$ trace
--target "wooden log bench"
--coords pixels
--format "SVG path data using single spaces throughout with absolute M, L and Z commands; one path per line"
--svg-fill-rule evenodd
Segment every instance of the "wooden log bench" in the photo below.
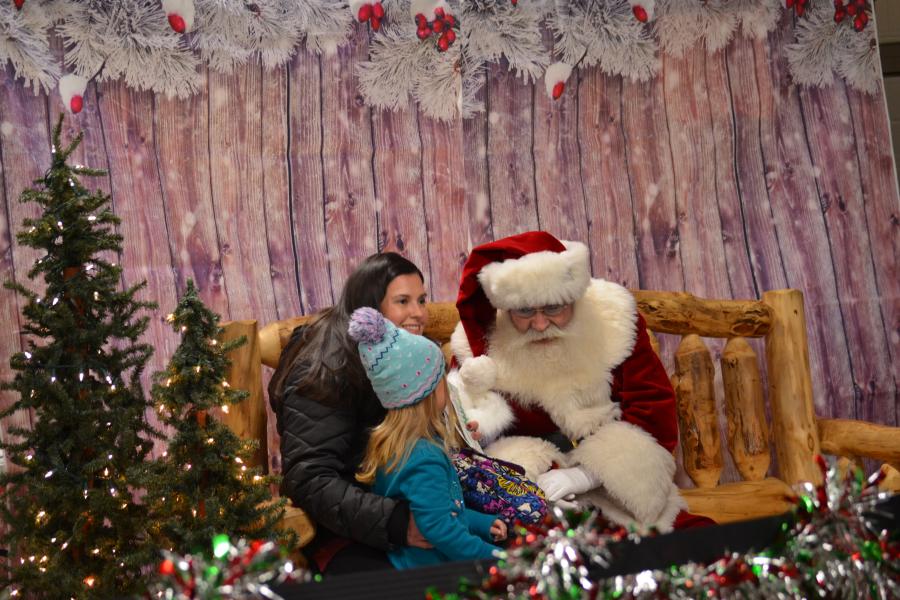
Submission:
M 695 485 L 682 490 L 691 511 L 724 523 L 778 514 L 790 509 L 793 484 L 805 481 L 820 482 L 821 474 L 813 461 L 816 454 L 831 454 L 855 461 L 865 458 L 881 460 L 887 476 L 882 485 L 900 491 L 900 428 L 844 419 L 819 419 L 815 416 L 802 292 L 792 289 L 766 291 L 761 300 L 715 300 L 698 298 L 688 293 L 638 290 L 633 291 L 657 349 L 655 333 L 682 336 L 673 358 L 672 382 L 676 392 L 682 466 Z M 249 391 L 248 399 L 221 417 L 240 437 L 260 442 L 255 465 L 268 469 L 266 402 L 263 391 L 262 366 L 276 368 L 282 349 L 296 326 L 309 322 L 309 315 L 274 322 L 260 328 L 255 320 L 224 323 L 223 340 L 247 336 L 248 343 L 234 352 L 228 380 L 233 387 Z M 429 305 L 430 323 L 424 334 L 443 344 L 449 353 L 447 342 L 459 319 L 454 303 L 434 303 Z M 721 370 L 727 431 L 720 432 L 715 389 L 715 365 L 703 338 L 727 338 L 721 357 Z M 298 532 L 301 546 L 314 536 L 314 525 L 300 508 L 290 507 L 283 523 Z M 742 481 L 719 483 L 723 468 L 723 436 Z M 763 338 L 768 389 L 764 391 L 760 362 L 747 338 Z M 773 452 L 777 462 L 777 474 L 769 473 Z

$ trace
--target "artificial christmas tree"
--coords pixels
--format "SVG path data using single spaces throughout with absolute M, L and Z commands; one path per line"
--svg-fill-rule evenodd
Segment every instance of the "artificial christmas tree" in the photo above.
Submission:
M 6 284 L 25 298 L 23 331 L 27 336 L 26 349 L 10 358 L 16 376 L 2 387 L 17 392 L 20 398 L 0 415 L 0 419 L 19 411 L 33 411 L 33 428 L 11 428 L 3 446 L 11 464 L 10 472 L 0 476 L 0 512 L 9 529 L 0 540 L 0 546 L 9 548 L 10 562 L 0 566 L 0 586 L 29 597 L 117 597 L 140 590 L 140 569 L 158 556 L 147 534 L 145 509 L 134 502 L 135 495 L 142 487 L 143 464 L 159 434 L 144 417 L 150 404 L 145 398 L 139 378 L 153 349 L 137 341 L 147 327 L 148 317 L 137 313 L 156 306 L 136 299 L 143 282 L 120 292 L 121 267 L 104 260 L 104 254 L 121 252 L 122 237 L 113 231 L 119 220 L 107 207 L 109 198 L 100 192 L 90 192 L 78 181 L 81 176 L 100 176 L 104 172 L 67 164 L 68 158 L 81 141 L 81 135 L 63 150 L 60 143 L 61 118 L 53 132 L 52 164 L 35 188 L 24 191 L 19 201 L 39 203 L 43 212 L 39 218 L 24 220 L 24 230 L 16 236 L 21 244 L 46 252 L 28 273 L 30 279 L 42 277 L 47 287 L 41 295 L 18 284 Z
M 284 511 L 284 502 L 271 502 L 270 485 L 275 479 L 247 466 L 255 450 L 254 445 L 237 437 L 229 428 L 214 417 L 210 411 L 219 406 L 224 410 L 246 398 L 246 392 L 230 389 L 224 377 L 228 366 L 227 352 L 244 342 L 243 338 L 219 345 L 219 317 L 203 304 L 193 283 L 189 279 L 186 291 L 175 310 L 167 319 L 182 336 L 182 340 L 166 370 L 156 375 L 152 394 L 161 422 L 175 430 L 166 452 L 151 468 L 146 500 L 154 525 L 154 533 L 162 547 L 181 553 L 197 553 L 208 549 L 210 541 L 217 533 L 252 539 L 271 539 L 275 536 L 290 544 L 289 534 L 279 531 L 276 526 Z

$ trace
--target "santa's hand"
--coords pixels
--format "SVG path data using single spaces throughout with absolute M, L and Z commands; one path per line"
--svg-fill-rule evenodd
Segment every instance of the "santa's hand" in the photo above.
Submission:
M 596 487 L 600 482 L 588 471 L 581 466 L 551 470 L 539 476 L 536 482 L 539 487 L 544 490 L 547 501 L 555 502 L 570 495 L 582 494 Z

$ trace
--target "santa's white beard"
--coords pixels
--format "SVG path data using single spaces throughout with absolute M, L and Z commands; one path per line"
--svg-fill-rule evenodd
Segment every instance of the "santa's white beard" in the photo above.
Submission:
M 594 327 L 591 311 L 585 307 L 580 311 L 577 306 L 572 318 L 565 328 L 553 326 L 542 332 L 530 330 L 522 334 L 515 329 L 507 313 L 499 311 L 495 327 L 489 338 L 488 353 L 498 366 L 498 389 L 516 394 L 521 404 L 531 404 L 533 399 L 537 401 L 563 396 L 570 398 L 576 390 L 593 388 L 607 384 L 598 368 L 598 350 L 602 343 L 596 337 L 598 329 Z

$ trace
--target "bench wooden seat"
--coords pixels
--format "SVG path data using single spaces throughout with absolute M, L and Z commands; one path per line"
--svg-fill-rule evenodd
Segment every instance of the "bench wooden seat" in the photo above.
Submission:
M 650 330 L 655 334 L 682 336 L 673 358 L 672 382 L 676 389 L 682 465 L 696 487 L 682 489 L 690 510 L 723 523 L 783 513 L 791 507 L 792 484 L 822 479 L 813 457 L 820 453 L 838 455 L 856 462 L 866 457 L 883 462 L 887 477 L 882 485 L 900 491 L 900 428 L 844 419 L 819 419 L 815 416 L 802 292 L 792 289 L 765 292 L 761 300 L 708 300 L 687 293 L 638 290 L 633 291 Z M 234 352 L 228 380 L 233 387 L 249 390 L 249 398 L 222 417 L 240 437 L 259 441 L 256 465 L 268 468 L 266 409 L 261 366 L 274 367 L 295 326 L 309 322 L 309 315 L 272 322 L 260 329 L 255 321 L 237 321 L 224 324 L 224 340 L 247 336 L 249 343 Z M 446 345 L 459 319 L 454 303 L 429 304 L 430 322 L 424 334 Z M 727 430 L 723 436 L 718 424 L 719 409 L 714 388 L 715 370 L 711 355 L 702 338 L 723 338 L 728 340 L 722 353 L 721 369 Z M 284 521 L 299 533 L 302 546 L 314 536 L 314 526 L 301 509 L 292 508 Z M 743 481 L 719 483 L 723 467 L 723 437 Z M 746 338 L 764 339 L 767 394 L 763 387 L 760 363 Z M 772 456 L 777 460 L 777 474 L 769 473 Z

